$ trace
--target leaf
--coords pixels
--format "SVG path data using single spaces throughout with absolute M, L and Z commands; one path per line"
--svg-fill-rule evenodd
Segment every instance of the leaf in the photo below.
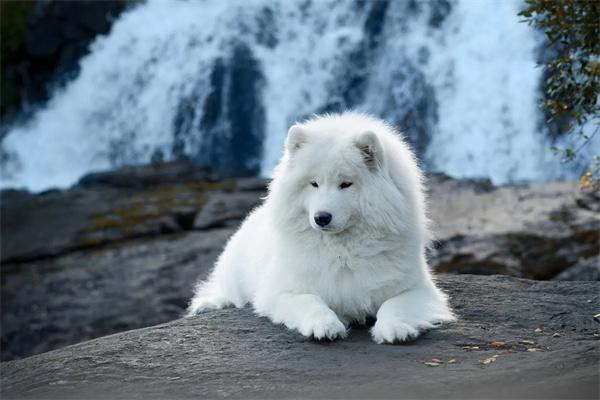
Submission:
M 487 365 L 488 364 L 495 362 L 498 355 L 494 355 L 494 356 L 487 358 L 483 360 L 480 360 L 480 363 Z
M 528 348 L 527 351 L 530 352 L 543 352 L 544 350 L 540 348 Z
M 432 367 L 436 367 L 442 364 L 439 363 L 433 362 L 424 362 L 425 365 Z

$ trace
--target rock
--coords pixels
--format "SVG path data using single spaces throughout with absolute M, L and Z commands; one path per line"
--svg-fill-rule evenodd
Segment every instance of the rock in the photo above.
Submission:
M 217 181 L 205 170 L 186 161 L 139 167 L 125 167 L 118 170 L 86 175 L 79 185 L 68 191 L 50 191 L 37 196 L 23 191 L 8 190 L 0 192 L 2 218 L 0 224 L 3 233 L 1 241 L 1 259 L 3 263 L 37 259 L 61 254 L 79 249 L 96 247 L 131 238 L 146 237 L 194 229 L 194 221 L 198 212 L 203 216 L 203 226 L 218 226 L 233 215 L 241 219 L 259 200 L 264 193 L 265 181 L 254 178 L 241 180 L 239 191 L 235 180 Z M 216 214 L 201 211 L 206 203 L 213 205 L 219 201 L 211 200 L 215 197 L 237 199 L 229 204 L 236 209 Z
M 553 280 L 574 281 L 600 281 L 600 256 L 598 256 L 588 258 L 583 260 L 577 264 L 565 270 L 553 278 Z
M 2 360 L 25 357 L 91 338 L 168 321 L 178 317 L 186 307 L 196 281 L 207 273 L 236 225 L 260 200 L 266 189 L 266 180 L 257 178 L 247 178 L 234 181 L 205 181 L 207 172 L 186 162 L 127 168 L 85 176 L 79 186 L 67 191 L 50 191 L 36 196 L 24 191 L 7 190 L 1 193 L 2 302 L 2 343 L 0 356 Z
M 332 342 L 314 342 L 254 314 L 248 309 L 231 309 L 209 312 L 193 318 L 177 320 L 166 324 L 105 337 L 25 359 L 2 364 L 2 395 L 7 398 L 166 398 L 214 398 L 218 397 L 251 398 L 388 398 L 392 397 L 463 398 L 598 398 L 599 378 L 597 374 L 600 324 L 592 319 L 600 300 L 600 284 L 596 282 L 538 282 L 499 276 L 486 277 L 466 275 L 453 276 L 444 274 L 437 279 L 448 293 L 459 318 L 457 322 L 430 332 L 416 341 L 403 345 L 377 345 L 371 341 L 366 327 L 353 327 L 347 340 Z
M 265 82 L 261 67 L 248 44 L 236 41 L 231 47 L 229 56 L 216 58 L 210 76 L 210 92 L 206 96 L 200 92 L 207 89 L 200 88 L 180 101 L 173 123 L 174 139 L 172 150 L 174 156 L 180 156 L 186 153 L 194 158 L 196 163 L 210 166 L 222 177 L 257 176 L 260 172 L 260 161 L 262 157 L 265 125 L 265 111 L 261 95 Z M 201 135 L 202 141 L 196 140 Z
M 390 79 L 391 83 L 382 88 L 381 95 L 386 97 L 385 110 L 386 120 L 390 121 L 394 126 L 400 126 L 419 157 L 427 162 L 426 157 L 426 150 L 431 140 L 431 133 L 436 130 L 438 118 L 438 104 L 435 91 L 422 72 L 408 56 L 404 56 L 401 61 L 395 67 Z M 397 90 L 400 86 L 403 90 Z
M 431 216 L 438 242 L 431 253 L 430 262 L 434 269 L 443 272 L 490 274 L 498 273 L 533 279 L 549 279 L 587 258 L 597 255 L 599 251 L 600 213 L 592 207 L 589 198 L 596 195 L 582 192 L 575 183 L 565 182 L 541 183 L 494 187 L 488 181 L 468 180 L 454 180 L 442 175 L 432 175 L 429 183 L 431 206 Z
M 50 191 L 36 196 L 24 191 L 7 190 L 0 193 L 2 267 L 1 271 L 2 343 L 1 360 L 24 357 L 104 335 L 172 320 L 183 312 L 196 280 L 206 274 L 228 238 L 248 212 L 258 204 L 266 193 L 266 181 L 257 177 L 225 181 L 196 181 L 209 177 L 206 170 L 192 168 L 184 162 L 179 164 L 161 163 L 146 167 L 129 167 L 84 178 L 79 186 L 67 191 Z M 568 280 L 597 279 L 598 214 L 588 194 L 583 194 L 572 183 L 550 183 L 495 188 L 488 180 L 455 180 L 440 173 L 429 177 L 431 211 L 439 244 L 430 254 L 430 264 L 439 272 L 490 274 L 500 273 L 521 277 Z M 140 297 L 157 299 L 144 301 Z
M 177 135 L 180 140 L 184 140 L 186 136 L 197 137 L 197 130 L 201 130 L 203 139 L 196 152 L 192 152 L 197 162 L 215 167 L 220 176 L 226 177 L 255 176 L 260 173 L 260 162 L 262 154 L 265 125 L 265 110 L 261 96 L 265 83 L 265 79 L 259 63 L 249 46 L 243 42 L 238 42 L 232 46 L 230 58 L 225 62 L 221 57 L 216 61 L 211 74 L 211 92 L 206 98 L 198 127 L 191 124 L 183 124 L 186 130 L 179 129 Z M 195 113 L 186 113 L 185 105 L 180 118 L 194 118 Z
M 104 335 L 166 322 L 181 316 L 192 294 L 193 287 L 198 279 L 206 276 L 216 258 L 233 232 L 232 227 L 201 232 L 187 232 L 156 237 L 136 239 L 99 248 L 72 252 L 58 257 L 41 259 L 34 262 L 2 264 L 1 311 L 2 339 L 1 344 L 1 360 L 7 360 L 24 357 Z
M 114 170 L 87 174 L 78 181 L 78 186 L 85 187 L 96 187 L 100 186 L 122 188 L 146 188 L 159 185 L 181 183 L 187 183 L 209 181 L 217 181 L 215 175 L 205 168 L 199 167 L 197 164 L 187 160 L 181 160 L 174 162 L 158 162 L 150 165 L 134 166 L 128 166 Z
M 230 193 L 223 192 L 219 193 L 214 193 L 207 201 L 203 208 L 196 216 L 193 226 L 196 229 L 204 229 L 227 225 L 238 226 L 248 213 L 256 206 L 261 203 L 261 199 L 256 196 L 256 192 L 246 192 Z

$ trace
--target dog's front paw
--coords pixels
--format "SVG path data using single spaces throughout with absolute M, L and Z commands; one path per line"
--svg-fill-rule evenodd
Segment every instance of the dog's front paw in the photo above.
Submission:
M 311 337 L 318 340 L 325 339 L 333 340 L 340 338 L 345 338 L 347 334 L 346 328 L 342 322 L 338 318 L 333 311 L 327 310 L 330 312 L 325 312 L 319 311 L 308 316 L 303 320 L 299 330 L 302 335 L 306 337 Z
M 399 320 L 393 319 L 385 319 L 383 320 L 377 320 L 370 332 L 373 340 L 378 344 L 387 343 L 403 342 L 411 340 L 415 338 L 419 335 L 419 329 Z
M 198 297 L 194 297 L 191 303 L 186 312 L 186 316 L 188 317 L 196 315 L 206 311 L 217 310 L 226 307 L 230 304 L 224 297 L 218 296 L 200 296 Z

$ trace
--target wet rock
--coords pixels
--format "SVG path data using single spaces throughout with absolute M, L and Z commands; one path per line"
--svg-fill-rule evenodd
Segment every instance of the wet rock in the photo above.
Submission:
M 379 43 L 381 34 L 385 24 L 386 13 L 389 6 L 389 0 L 384 0 L 380 1 L 374 1 L 369 4 L 370 8 L 367 14 L 367 17 L 364 24 L 364 31 L 367 38 L 367 44 L 370 49 L 376 48 Z
M 329 95 L 328 101 L 314 113 L 318 114 L 342 111 L 355 108 L 363 102 L 369 78 L 369 65 L 374 58 L 382 39 L 382 32 L 385 25 L 385 19 L 389 5 L 389 0 L 371 2 L 359 1 L 355 4 L 360 11 L 366 14 L 365 22 L 363 27 L 364 35 L 362 39 L 356 43 L 352 43 L 346 38 L 340 38 L 339 46 L 345 50 L 343 56 L 345 60 L 341 65 L 336 75 L 340 78 L 330 81 L 328 91 Z
M 245 398 L 389 398 L 401 395 L 412 398 L 597 398 L 599 385 L 597 370 L 599 324 L 592 318 L 600 301 L 598 282 L 537 282 L 498 276 L 440 275 L 438 281 L 450 295 L 451 302 L 459 317 L 458 322 L 447 325 L 405 345 L 378 345 L 372 342 L 365 327 L 353 327 L 347 340 L 331 342 L 314 342 L 254 314 L 248 309 L 231 309 L 209 312 L 193 318 L 177 320 L 167 324 L 118 334 L 2 365 L 2 395 L 8 398 L 116 398 L 211 398 L 222 397 Z
M 260 11 L 257 16 L 257 21 L 258 29 L 256 33 L 256 39 L 257 43 L 265 46 L 268 48 L 273 48 L 279 44 L 277 22 L 272 8 L 265 6 Z
M 431 133 L 435 131 L 438 118 L 437 111 L 438 107 L 434 89 L 427 81 L 423 73 L 415 66 L 414 61 L 405 56 L 399 55 L 400 61 L 395 65 L 395 69 L 391 72 L 390 81 L 382 90 L 381 94 L 385 99 L 383 114 L 389 122 L 400 128 L 413 147 L 419 157 L 425 159 L 425 151 L 431 139 Z
M 265 121 L 265 111 L 262 102 L 262 92 L 264 85 L 264 78 L 261 67 L 247 44 L 240 42 L 233 45 L 230 58 L 226 63 L 222 58 L 216 61 L 211 74 L 211 92 L 206 98 L 199 127 L 193 125 L 185 135 L 194 135 L 194 128 L 202 131 L 202 141 L 196 151 L 191 151 L 198 163 L 212 166 L 221 177 L 257 176 L 260 171 L 260 162 L 262 155 Z
M 128 166 L 115 170 L 87 174 L 78 181 L 78 186 L 89 188 L 102 186 L 106 187 L 125 188 L 145 188 L 167 184 L 198 182 L 216 180 L 214 173 L 188 160 L 180 160 L 175 162 L 157 162 L 150 165 L 134 166 Z

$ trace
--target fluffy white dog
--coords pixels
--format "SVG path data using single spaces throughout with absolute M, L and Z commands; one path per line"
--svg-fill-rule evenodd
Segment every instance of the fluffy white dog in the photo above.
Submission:
M 445 296 L 434 284 L 425 259 L 425 251 L 430 239 L 421 174 L 410 148 L 392 128 L 380 120 L 356 112 L 318 117 L 291 127 L 286 140 L 284 156 L 275 170 L 265 202 L 251 213 L 228 243 L 208 280 L 199 284 L 188 310 L 188 315 L 229 306 L 242 307 L 250 301 L 258 314 L 315 339 L 333 339 L 346 337 L 349 322 L 365 323 L 366 317 L 377 317 L 370 334 L 376 343 L 403 341 L 417 337 L 422 331 L 454 318 Z

